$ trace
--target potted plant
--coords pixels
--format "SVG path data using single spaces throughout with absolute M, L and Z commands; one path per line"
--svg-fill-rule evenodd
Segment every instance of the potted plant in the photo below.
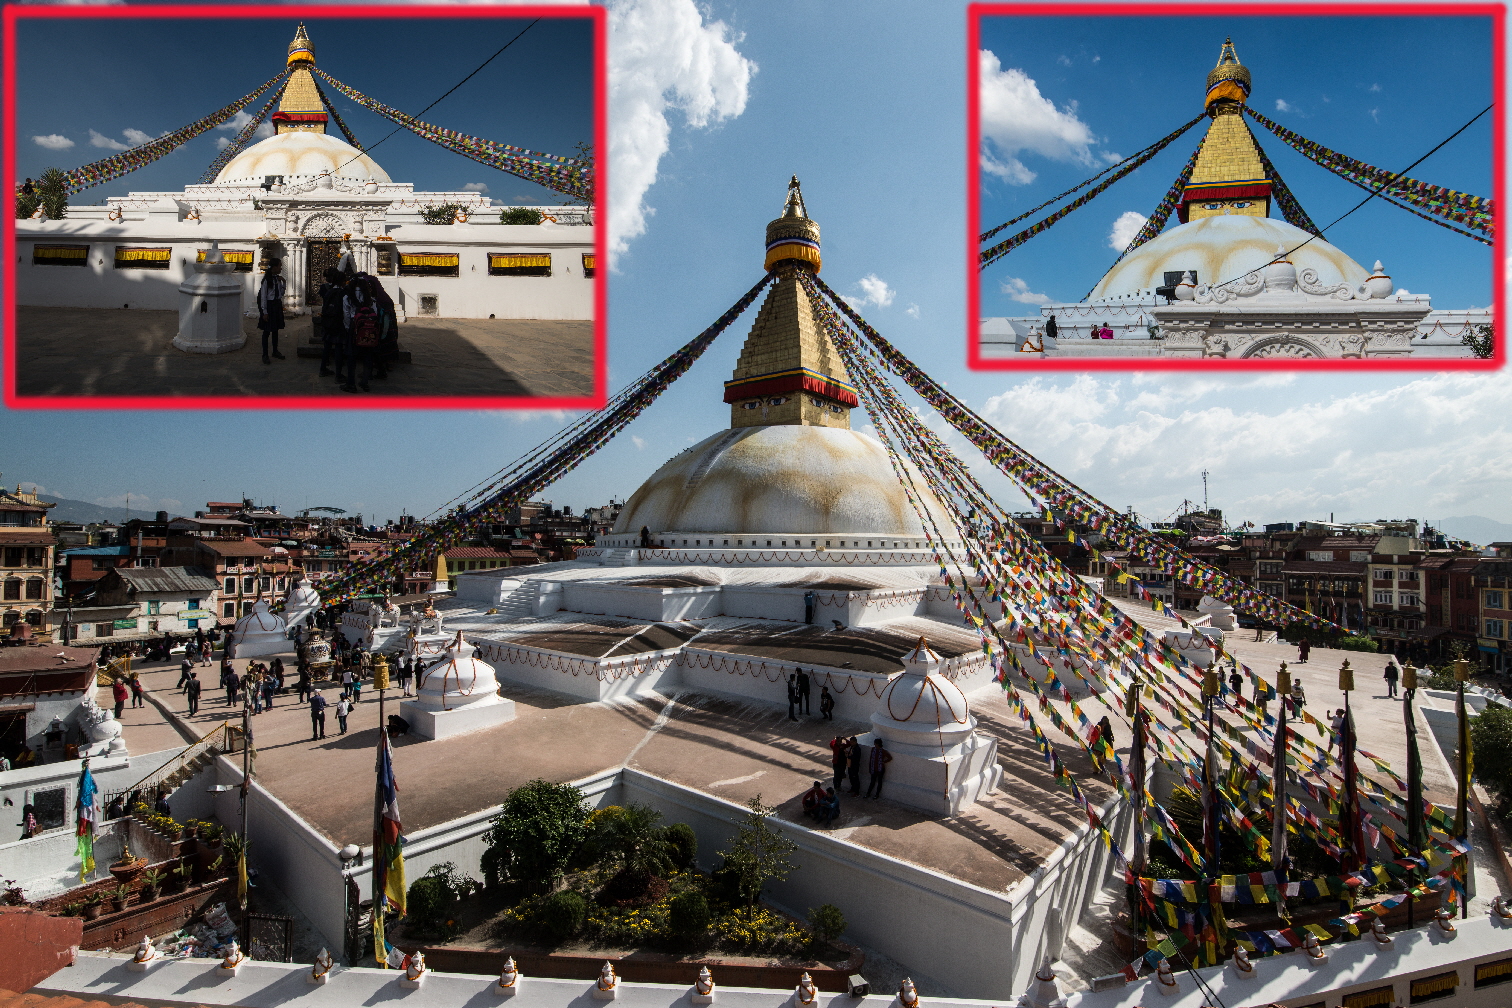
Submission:
M 188 859 L 181 859 L 179 863 L 173 870 L 176 880 L 176 888 L 180 891 L 184 890 L 192 883 L 193 861 Z
M 111 907 L 111 912 L 116 913 L 120 912 L 124 909 L 130 894 L 130 889 L 128 885 L 121 884 L 109 892 L 109 900 Z
M 101 914 L 104 892 L 97 892 L 86 897 L 83 904 L 82 915 L 85 920 L 94 920 Z
M 157 898 L 160 884 L 163 878 L 163 871 L 155 869 L 149 869 L 142 874 L 143 884 L 140 891 L 142 902 L 150 902 Z
M 129 849 L 129 845 L 123 845 L 123 851 L 121 857 L 109 866 L 109 871 L 119 884 L 127 884 L 134 880 L 145 868 L 148 862 L 145 858 L 134 856 Z
M 73 903 L 65 906 L 62 915 L 71 917 L 78 916 L 82 916 L 83 907 L 83 903 Z
M 217 855 L 208 866 L 208 873 L 213 877 L 218 877 L 224 872 L 224 855 Z

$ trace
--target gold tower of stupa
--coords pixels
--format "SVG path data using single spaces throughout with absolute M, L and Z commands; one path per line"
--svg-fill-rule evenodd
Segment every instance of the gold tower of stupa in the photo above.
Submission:
M 745 342 L 731 380 L 725 383 L 724 401 L 732 405 L 731 428 L 785 425 L 817 426 L 850 429 L 849 412 L 858 399 L 837 352 L 818 326 L 811 303 L 799 279 L 801 272 L 817 273 L 821 266 L 819 226 L 807 216 L 797 176 L 792 178 L 782 216 L 767 225 L 765 268 L 776 274 Z
M 1191 176 L 1184 191 L 1179 215 L 1182 222 L 1213 216 L 1236 214 L 1261 217 L 1268 216 L 1272 186 L 1264 168 L 1259 149 L 1243 118 L 1243 107 L 1251 91 L 1251 72 L 1240 62 L 1231 39 L 1225 39 L 1216 67 L 1208 75 L 1204 106 L 1211 120 Z
M 324 105 L 316 86 L 312 71 L 315 66 L 315 49 L 307 34 L 305 26 L 301 23 L 288 47 L 287 63 L 289 77 L 277 110 L 271 117 L 276 133 L 299 132 L 325 133 L 328 119 Z

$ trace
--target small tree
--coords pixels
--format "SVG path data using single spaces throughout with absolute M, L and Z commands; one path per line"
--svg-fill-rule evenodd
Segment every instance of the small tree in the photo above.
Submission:
M 1483 712 L 1469 721 L 1476 779 L 1496 795 L 1502 811 L 1512 804 L 1512 709 L 1496 705 L 1488 705 Z
M 455 863 L 448 862 L 434 866 L 423 876 L 410 885 L 407 895 L 406 910 L 413 923 L 424 930 L 449 935 L 454 932 L 461 900 L 471 894 L 476 887 L 476 883 L 457 872 Z
M 421 208 L 421 215 L 427 224 L 444 225 L 453 223 L 457 212 L 467 208 L 462 204 L 448 203 L 443 205 Z
M 674 934 L 684 937 L 690 937 L 702 934 L 708 929 L 711 919 L 711 914 L 705 895 L 696 891 L 686 891 L 671 899 L 668 909 L 668 927 Z
M 722 853 L 727 866 L 735 871 L 739 880 L 739 894 L 751 906 L 757 902 L 767 882 L 783 880 L 797 867 L 787 859 L 798 847 L 796 843 L 769 825 L 768 819 L 776 809 L 762 805 L 759 793 L 747 804 L 750 811 L 743 819 L 728 849 Z
M 543 219 L 542 213 L 534 208 L 522 207 L 511 207 L 503 210 L 500 215 L 500 223 L 507 225 L 539 225 Z
M 538 906 L 534 915 L 535 922 L 553 941 L 560 942 L 576 934 L 582 927 L 586 919 L 587 907 L 582 895 L 572 890 L 561 890 L 546 897 Z
M 646 893 L 655 879 L 671 871 L 676 866 L 672 858 L 674 850 L 659 826 L 662 814 L 649 806 L 632 803 L 594 817 L 593 830 L 588 842 L 597 858 L 620 869 L 607 888 L 619 899 L 634 898 Z
M 16 193 L 16 218 L 30 218 L 36 211 L 39 205 L 47 218 L 57 220 L 66 218 L 68 199 L 68 189 L 65 174 L 57 168 L 47 168 L 34 184 L 34 194 Z
M 1472 354 L 1475 358 L 1488 359 L 1494 355 L 1494 342 L 1495 328 L 1494 324 L 1474 326 L 1462 336 L 1462 343 L 1470 349 Z
M 812 930 L 817 937 L 825 941 L 832 941 L 838 938 L 845 930 L 847 923 L 841 911 L 833 905 L 825 904 L 809 910 L 807 918 Z
M 675 823 L 663 829 L 663 837 L 672 849 L 669 855 L 675 867 L 681 870 L 688 870 L 694 867 L 697 857 L 697 838 L 692 828 L 686 823 Z
M 586 838 L 588 810 L 582 791 L 570 784 L 558 784 L 537 779 L 511 791 L 484 838 L 491 846 L 487 856 L 488 866 L 499 875 L 549 888 L 563 875 L 569 862 Z

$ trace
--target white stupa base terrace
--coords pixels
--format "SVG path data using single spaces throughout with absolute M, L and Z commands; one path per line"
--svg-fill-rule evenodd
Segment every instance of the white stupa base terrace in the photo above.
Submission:
M 957 816 L 994 791 L 1002 778 L 1002 769 L 997 760 L 997 740 L 973 731 L 960 741 L 943 748 L 937 745 L 901 743 L 890 737 L 884 737 L 884 745 L 893 758 L 886 768 L 882 791 L 885 799 L 944 816 Z M 870 750 L 877 735 L 876 731 L 857 737 L 864 756 Z
M 514 701 L 498 695 L 451 709 L 440 709 L 417 700 L 401 701 L 401 715 L 409 724 L 410 732 L 427 739 L 441 739 L 476 731 L 512 721 L 517 715 Z

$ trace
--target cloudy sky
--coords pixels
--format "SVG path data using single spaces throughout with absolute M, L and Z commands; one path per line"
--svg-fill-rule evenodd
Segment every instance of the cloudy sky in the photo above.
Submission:
M 764 224 L 780 212 L 788 176 L 801 176 L 809 210 L 822 227 L 826 278 L 889 338 L 1022 444 L 1109 503 L 1161 520 L 1187 498 L 1201 497 L 1201 469 L 1210 469 L 1213 503 L 1242 520 L 1478 515 L 1512 523 L 1512 464 L 1507 454 L 1512 387 L 1503 375 L 1277 375 L 1204 378 L 1185 374 L 1015 375 L 970 372 L 964 365 L 965 7 L 874 2 L 864 18 L 839 1 L 615 0 L 611 9 L 614 237 L 622 249 L 611 282 L 611 385 L 621 386 L 705 328 L 760 277 Z M 244 494 L 292 509 L 327 504 L 382 517 L 430 512 L 551 435 L 565 418 L 531 413 L 9 412 L 0 469 L 7 483 L 31 479 L 60 496 L 180 510 Z M 729 423 L 721 393 L 749 325 L 749 315 L 616 441 L 544 495 L 577 508 L 625 498 L 668 457 Z M 1055 163 L 1026 153 L 1019 160 L 1038 173 Z M 1170 108 L 1191 98 L 1185 80 Z
M 1390 170 L 1404 170 L 1492 103 L 1490 17 L 1224 17 L 983 18 L 982 30 L 982 232 L 1024 213 L 1167 135 L 1201 112 L 1206 78 L 1228 36 L 1253 77 L 1252 108 L 1281 125 L 1347 156 Z M 1026 315 L 1048 300 L 1079 302 L 1114 261 L 1167 192 L 1207 128 L 1199 123 L 1138 170 L 986 270 L 982 276 L 982 315 Z M 1325 238 L 1368 268 L 1380 258 L 1399 288 L 1432 295 L 1435 307 L 1487 306 L 1491 300 L 1491 248 L 1376 200 L 1325 232 Z M 1313 163 L 1246 117 L 1253 133 L 1311 218 L 1324 228 L 1362 200 L 1366 193 Z M 1411 172 L 1410 177 L 1489 197 L 1493 116 L 1489 113 Z M 1432 74 L 1402 74 L 1406 65 L 1432 65 Z M 1049 209 L 994 239 L 1029 226 Z

